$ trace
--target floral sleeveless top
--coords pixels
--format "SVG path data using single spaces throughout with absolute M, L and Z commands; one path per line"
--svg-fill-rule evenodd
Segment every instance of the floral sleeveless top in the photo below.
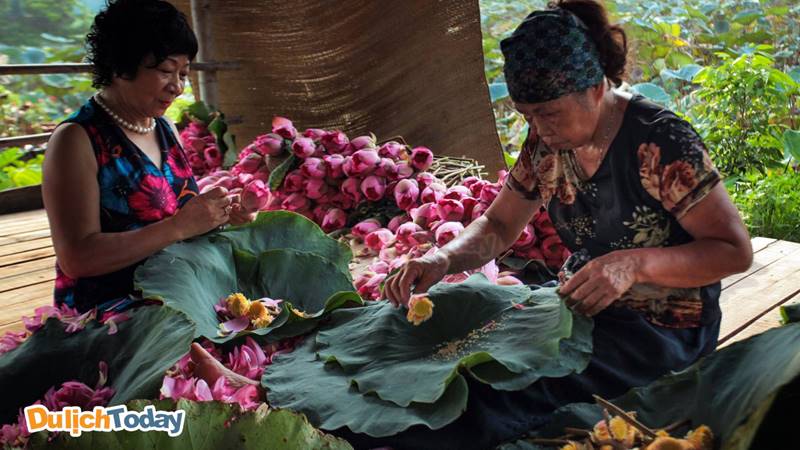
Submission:
M 177 141 L 168 122 L 163 118 L 157 118 L 156 134 L 161 152 L 162 166 L 158 167 L 132 142 L 94 100 L 90 99 L 83 107 L 67 119 L 64 123 L 76 123 L 82 126 L 90 138 L 98 166 L 97 179 L 100 192 L 100 214 L 101 232 L 108 233 L 130 231 L 158 221 L 171 216 L 191 198 L 197 195 L 198 189 L 184 151 Z M 101 311 L 127 299 L 133 291 L 133 276 L 135 270 L 144 260 L 106 275 L 74 279 L 63 273 L 56 261 L 56 280 L 54 298 L 55 304 L 65 304 L 82 312 L 98 307 Z
M 620 249 L 678 246 L 694 240 L 678 221 L 689 209 L 703 199 L 721 179 L 701 139 L 692 127 L 673 113 L 635 95 L 628 104 L 621 127 L 596 173 L 590 178 L 585 177 L 571 150 L 551 150 L 540 141 L 529 136 L 506 182 L 508 187 L 528 199 L 543 200 L 562 240 L 572 252 L 584 251 L 592 258 Z M 647 285 L 636 285 L 611 306 L 629 308 L 643 314 L 648 321 L 658 325 L 677 328 L 692 328 L 715 322 L 719 317 L 720 282 L 692 289 L 678 289 Z

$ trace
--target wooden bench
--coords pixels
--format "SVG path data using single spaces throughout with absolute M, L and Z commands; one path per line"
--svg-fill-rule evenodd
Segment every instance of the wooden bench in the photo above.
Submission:
M 723 280 L 721 303 L 723 318 L 720 336 L 721 347 L 779 325 L 779 306 L 792 301 L 800 301 L 800 244 L 757 237 L 752 239 L 754 251 L 754 265 L 745 273 L 732 276 Z M 51 304 L 54 284 L 54 266 L 55 258 L 46 217 L 43 209 L 0 216 L 0 336 L 7 331 L 16 331 L 24 329 L 21 319 L 22 315 L 31 315 L 36 307 Z

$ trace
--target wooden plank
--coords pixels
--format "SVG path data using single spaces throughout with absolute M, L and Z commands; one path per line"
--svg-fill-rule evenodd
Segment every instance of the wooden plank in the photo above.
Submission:
M 30 285 L 5 292 L 0 293 L 0 315 L 5 316 L 4 310 L 12 305 L 45 299 L 49 302 L 52 302 L 55 283 L 53 279 L 46 282 Z
M 32 272 L 26 273 L 3 279 L 0 283 L 0 294 L 2 294 L 24 287 L 55 280 L 55 269 L 52 267 Z
M 15 243 L 28 241 L 30 240 L 39 239 L 50 236 L 50 231 L 48 228 L 43 230 L 39 230 L 24 232 L 11 236 L 0 237 L 0 246 Z
M 12 331 L 16 332 L 25 330 L 24 324 L 20 321 L 19 321 L 5 325 L 0 325 L 0 336 L 4 335 L 8 332 L 12 332 Z
M 720 303 L 723 313 L 720 334 L 720 344 L 724 343 L 734 335 L 754 322 L 760 317 L 800 293 L 800 250 L 787 255 L 749 276 L 741 280 L 730 288 L 723 292 Z
M 36 260 L 19 263 L 5 268 L 0 273 L 0 291 L 3 291 L 5 286 L 5 280 L 20 275 L 22 275 L 38 271 L 42 269 L 49 269 L 54 271 L 55 256 L 48 257 Z
M 52 305 L 52 295 L 48 297 L 44 297 L 24 302 L 14 304 L 3 308 L 3 313 L 0 317 L 0 326 L 9 324 L 21 321 L 21 317 L 24 316 L 32 317 L 36 308 L 43 306 Z
M 44 209 L 40 209 L 36 210 L 7 214 L 0 215 L 0 227 L 5 225 L 14 224 L 18 223 L 23 222 L 31 218 L 38 218 L 47 214 Z
M 42 218 L 37 218 L 29 219 L 23 222 L 0 226 L 0 236 L 12 236 L 22 232 L 46 229 L 49 229 L 49 223 L 46 217 Z
M 0 256 L 7 256 L 19 253 L 51 247 L 53 246 L 52 239 L 48 236 L 43 238 L 35 239 L 17 243 L 13 243 L 0 246 Z
M 757 319 L 745 328 L 731 336 L 722 344 L 718 347 L 723 347 L 758 334 L 781 325 L 780 307 L 775 307 Z M 783 305 L 800 302 L 800 295 L 797 295 L 783 303 Z
M 759 237 L 755 237 L 751 239 L 751 243 L 753 251 L 753 253 L 757 253 L 773 243 L 778 242 L 777 239 L 771 238 Z
M 0 256 L 0 269 L 9 266 L 37 260 L 54 256 L 54 250 L 52 246 L 43 248 L 14 253 L 9 255 Z
M 746 278 L 762 270 L 786 256 L 800 250 L 800 244 L 787 241 L 778 241 L 765 247 L 754 254 L 753 264 L 746 272 L 730 276 L 722 280 L 722 289 L 725 290 Z

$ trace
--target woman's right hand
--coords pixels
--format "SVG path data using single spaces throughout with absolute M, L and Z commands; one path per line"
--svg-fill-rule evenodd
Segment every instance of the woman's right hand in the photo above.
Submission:
M 216 187 L 189 200 L 172 218 L 178 233 L 179 240 L 187 239 L 207 232 L 228 222 L 231 209 L 231 200 L 227 196 L 227 189 L 220 187 Z
M 414 288 L 413 293 L 424 293 L 432 286 L 443 279 L 447 274 L 450 264 L 446 255 L 441 252 L 410 260 L 395 274 L 387 279 L 384 285 L 384 296 L 395 306 L 407 306 L 410 297 L 412 284 Z

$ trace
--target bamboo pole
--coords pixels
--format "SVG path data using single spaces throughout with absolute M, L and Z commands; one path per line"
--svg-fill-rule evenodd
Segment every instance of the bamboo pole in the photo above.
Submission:
M 211 15 L 211 0 L 191 0 L 191 11 L 193 26 L 195 32 L 197 36 L 199 45 L 197 57 L 198 61 L 203 62 L 212 57 L 213 53 L 213 47 Z M 219 105 L 218 100 L 217 77 L 215 71 L 205 71 L 198 74 L 199 84 L 199 99 L 209 105 L 215 107 Z

